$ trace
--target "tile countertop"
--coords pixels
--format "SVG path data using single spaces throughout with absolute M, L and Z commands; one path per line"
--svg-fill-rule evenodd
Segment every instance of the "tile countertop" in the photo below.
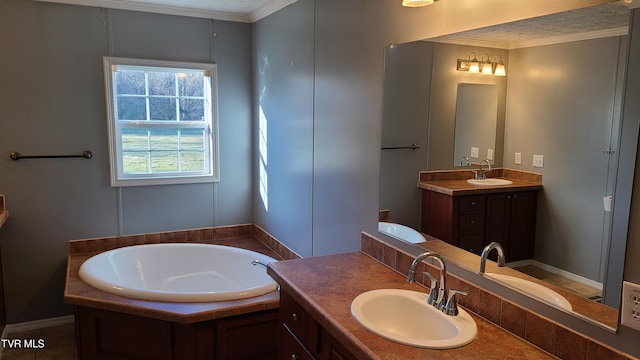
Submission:
M 473 172 L 466 170 L 442 171 L 427 171 L 419 173 L 419 181 L 417 185 L 420 189 L 428 190 L 452 196 L 514 191 L 539 190 L 543 188 L 542 183 L 542 176 L 539 174 L 507 169 L 498 168 L 487 172 L 487 178 L 498 178 L 511 180 L 513 184 L 492 186 L 482 185 L 474 185 L 467 182 L 467 179 L 473 178 Z
M 279 308 L 279 291 L 274 291 L 261 296 L 238 300 L 212 302 L 186 303 L 165 302 L 140 300 L 118 296 L 97 289 L 89 285 L 79 278 L 78 271 L 83 262 L 99 252 L 84 254 L 70 254 L 68 258 L 64 299 L 65 303 L 78 306 L 82 306 L 152 318 L 183 324 L 192 323 L 265 310 L 275 309 Z M 276 254 L 267 249 L 256 240 L 252 239 L 245 239 L 241 242 L 236 239 L 230 239 L 234 242 L 240 242 L 242 246 L 235 246 L 257 251 L 264 247 L 265 251 L 260 251 L 277 259 Z M 215 242 L 224 245 L 235 245 L 231 244 Z
M 386 288 L 394 288 L 420 291 L 425 292 L 425 288 L 415 284 L 409 284 L 403 276 L 363 254 L 357 252 L 270 263 L 268 273 L 281 285 L 281 289 L 287 292 L 327 330 L 335 338 L 358 359 L 374 359 L 397 360 L 425 358 L 434 359 L 504 359 L 515 358 L 557 359 L 549 354 L 477 316 L 470 312 L 478 327 L 478 338 L 471 343 L 459 348 L 444 350 L 423 349 L 399 344 L 377 336 L 360 325 L 350 314 L 350 304 L 357 295 L 370 290 Z
M 543 188 L 541 184 L 522 181 L 521 180 L 509 179 L 514 183 L 507 185 L 486 186 L 488 185 L 474 185 L 469 183 L 465 180 L 444 180 L 422 181 L 418 182 L 418 187 L 421 189 L 433 191 L 449 195 L 464 195 L 490 193 L 512 191 L 539 190 Z

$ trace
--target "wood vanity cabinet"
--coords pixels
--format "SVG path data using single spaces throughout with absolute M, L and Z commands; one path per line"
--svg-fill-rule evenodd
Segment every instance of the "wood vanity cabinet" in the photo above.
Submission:
M 187 324 L 183 324 L 81 306 L 75 306 L 76 338 L 79 359 L 102 360 L 200 360 L 240 359 L 271 360 L 278 360 L 278 331 L 279 311 L 276 309 Z
M 507 261 L 516 261 L 532 258 L 534 249 L 537 190 L 500 192 L 496 193 L 486 193 L 454 196 L 428 190 L 422 190 L 422 218 L 421 231 L 424 233 L 476 254 L 480 254 L 485 245 L 493 241 L 499 242 L 504 248 Z
M 279 345 L 280 359 L 305 360 L 357 360 L 354 356 L 349 353 L 335 338 L 319 325 L 319 323 L 299 304 L 285 291 L 281 291 L 280 298 L 280 330 Z

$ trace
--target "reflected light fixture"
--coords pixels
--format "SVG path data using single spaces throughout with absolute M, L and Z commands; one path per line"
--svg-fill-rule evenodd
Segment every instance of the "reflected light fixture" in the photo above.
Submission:
M 494 57 L 494 64 L 495 68 L 494 73 L 495 76 L 506 76 L 506 71 L 505 66 L 500 55 Z M 499 58 L 499 61 L 496 61 L 497 58 Z
M 465 71 L 471 73 L 479 73 L 485 75 L 506 76 L 505 66 L 500 55 L 495 56 L 493 63 L 490 59 L 489 54 L 484 54 L 479 62 L 475 52 L 470 52 L 467 59 L 457 59 L 457 64 L 456 71 Z
M 492 75 L 493 73 L 493 65 L 490 61 L 489 56 L 490 55 L 487 54 L 483 55 L 482 60 L 480 63 L 480 70 L 482 74 L 488 75 Z M 486 62 L 484 59 L 485 55 L 486 57 Z
M 434 0 L 403 0 L 402 2 L 402 6 L 407 7 L 421 7 L 429 5 L 434 3 Z

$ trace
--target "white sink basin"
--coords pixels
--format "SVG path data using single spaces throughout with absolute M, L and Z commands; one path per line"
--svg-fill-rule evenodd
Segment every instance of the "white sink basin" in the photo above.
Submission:
M 509 180 L 505 179 L 495 178 L 488 178 L 486 179 L 477 180 L 475 179 L 468 179 L 467 181 L 469 184 L 487 186 L 508 185 L 512 184 L 513 182 Z
M 351 314 L 360 324 L 372 332 L 387 339 L 403 344 L 422 348 L 441 349 L 446 349 L 458 347 L 468 344 L 476 338 L 477 330 L 476 323 L 464 309 L 459 309 L 458 316 L 450 316 L 445 314 L 426 302 L 427 297 L 426 293 L 407 290 L 393 289 L 381 289 L 366 292 L 361 294 L 354 299 L 351 305 Z
M 487 276 L 505 284 L 515 289 L 558 307 L 572 312 L 572 306 L 568 300 L 556 292 L 546 287 L 530 281 L 523 279 L 507 275 L 491 273 L 486 273 Z

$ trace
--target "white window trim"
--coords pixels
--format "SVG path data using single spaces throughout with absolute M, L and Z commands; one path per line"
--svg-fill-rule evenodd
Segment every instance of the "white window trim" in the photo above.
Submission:
M 217 85 L 217 65 L 209 63 L 197 63 L 112 57 L 104 57 L 103 62 L 107 111 L 108 134 L 110 163 L 110 187 L 139 186 L 219 182 L 219 151 Z M 209 170 L 204 174 L 190 175 L 186 173 L 175 173 L 140 174 L 123 176 L 122 172 L 120 140 L 119 142 L 114 102 L 113 66 L 126 65 L 183 69 L 201 70 L 208 71 L 210 75 L 211 107 L 211 113 L 208 117 L 209 153 Z M 190 127 L 187 123 L 180 127 Z

